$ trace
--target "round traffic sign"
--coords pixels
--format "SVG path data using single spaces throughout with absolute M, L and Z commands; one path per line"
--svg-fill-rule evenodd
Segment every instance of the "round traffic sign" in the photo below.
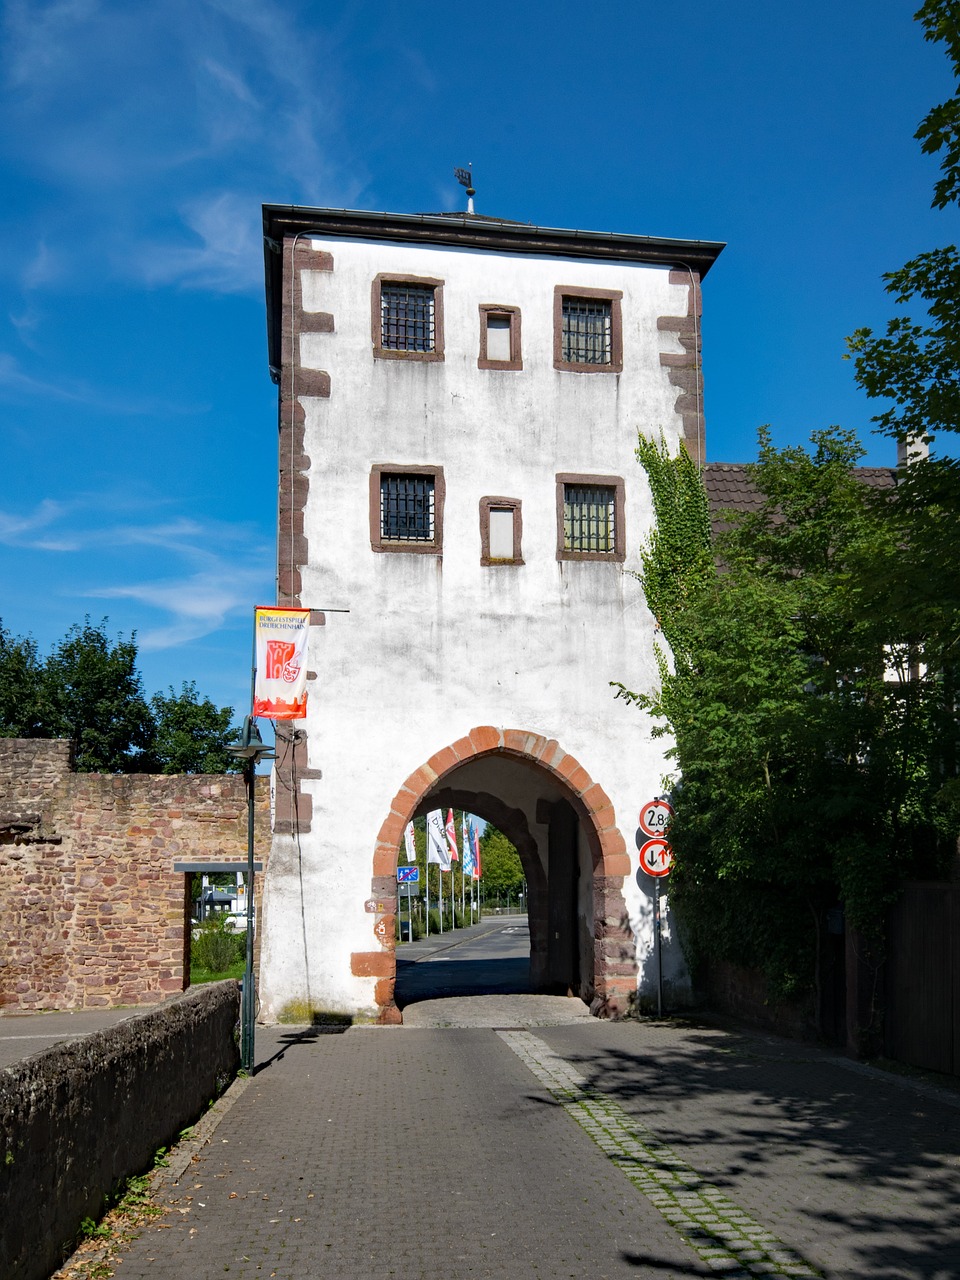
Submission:
M 640 868 L 647 874 L 654 877 L 666 876 L 669 872 L 672 864 L 672 850 L 670 844 L 665 840 L 657 838 L 648 841 L 640 848 Z
M 672 806 L 664 798 L 657 798 L 644 805 L 641 810 L 639 820 L 641 830 L 650 837 L 663 837 L 669 825 L 674 813 Z

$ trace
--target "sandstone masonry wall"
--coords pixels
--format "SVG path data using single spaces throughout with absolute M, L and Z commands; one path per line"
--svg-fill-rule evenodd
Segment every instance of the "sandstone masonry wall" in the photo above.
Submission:
M 225 982 L 199 987 L 149 1013 L 136 1014 L 109 1029 L 57 1045 L 0 1072 L 0 1274 L 7 1280 L 45 1280 L 68 1252 L 84 1217 L 99 1218 L 106 1197 L 122 1179 L 150 1169 L 156 1149 L 170 1144 L 234 1078 L 240 1061 L 234 1030 L 239 1014 L 239 983 Z
M 109 775 L 72 773 L 69 742 L 0 739 L 0 1013 L 153 1004 L 184 988 L 188 978 L 187 877 L 174 871 L 173 861 L 246 861 L 246 803 L 243 779 L 236 775 Z M 257 856 L 265 859 L 270 845 L 268 799 L 261 785 L 258 807 Z

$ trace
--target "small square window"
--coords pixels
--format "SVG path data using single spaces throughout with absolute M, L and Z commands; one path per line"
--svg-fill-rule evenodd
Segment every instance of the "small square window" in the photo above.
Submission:
M 380 274 L 374 281 L 372 300 L 372 336 L 375 359 L 443 360 L 443 333 L 442 280 L 414 277 L 404 277 Z
M 620 477 L 561 475 L 557 477 L 558 559 L 603 560 L 622 561 L 625 557 L 624 514 L 624 485 Z
M 519 499 L 496 497 L 483 497 L 480 502 L 481 550 L 481 565 L 486 566 L 506 564 L 519 565 L 524 564 L 521 553 L 522 525 L 521 503 Z
M 444 488 L 442 468 L 432 467 L 395 467 L 387 465 L 377 465 L 372 468 L 370 480 L 370 510 L 371 544 L 375 551 L 399 551 L 437 553 L 442 549 L 442 523 Z
M 622 351 L 621 292 L 586 289 L 579 290 L 558 286 L 555 291 L 554 366 L 559 369 L 580 372 L 622 372 Z
M 478 367 L 484 369 L 516 371 L 522 369 L 520 326 L 521 314 L 518 307 L 491 304 L 480 304 L 480 347 Z

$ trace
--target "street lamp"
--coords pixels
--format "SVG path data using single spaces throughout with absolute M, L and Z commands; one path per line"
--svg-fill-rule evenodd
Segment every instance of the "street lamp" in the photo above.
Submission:
M 244 718 L 239 745 L 226 748 L 243 762 L 243 770 L 246 787 L 248 812 L 247 835 L 246 952 L 241 1007 L 241 1068 L 249 1072 L 253 1071 L 256 1007 L 253 972 L 254 876 L 255 780 L 257 762 L 275 758 L 275 752 L 263 742 L 255 720 L 249 716 Z

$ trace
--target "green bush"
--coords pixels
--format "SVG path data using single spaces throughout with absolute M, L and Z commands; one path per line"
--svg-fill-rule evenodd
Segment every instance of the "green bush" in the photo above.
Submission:
M 192 940 L 191 955 L 192 966 L 213 973 L 224 973 L 245 959 L 246 933 L 228 928 L 225 914 L 217 914 L 210 917 L 199 926 Z

